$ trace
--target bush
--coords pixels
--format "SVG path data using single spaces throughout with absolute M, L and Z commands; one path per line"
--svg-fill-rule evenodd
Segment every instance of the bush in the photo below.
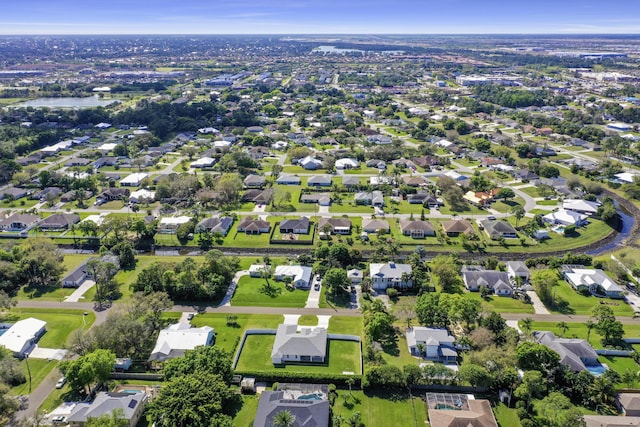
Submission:
M 235 371 L 236 374 L 246 376 L 255 377 L 256 381 L 269 382 L 275 382 L 279 381 L 283 382 L 302 383 L 306 382 L 331 383 L 342 385 L 346 385 L 346 380 L 352 377 L 355 381 L 353 387 L 359 386 L 362 380 L 361 375 L 349 375 L 333 374 L 315 373 L 303 372 L 269 371 L 254 371 L 248 370 L 246 371 Z
M 386 291 L 386 293 L 389 298 L 394 300 L 398 298 L 398 290 L 394 288 L 387 288 Z

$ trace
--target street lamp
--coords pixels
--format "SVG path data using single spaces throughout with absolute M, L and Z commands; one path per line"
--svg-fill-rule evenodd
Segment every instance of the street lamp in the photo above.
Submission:
M 24 357 L 28 373 L 29 379 L 29 393 L 31 393 L 32 389 L 32 378 L 30 368 L 28 362 L 29 353 L 27 351 L 25 354 L 24 352 Z

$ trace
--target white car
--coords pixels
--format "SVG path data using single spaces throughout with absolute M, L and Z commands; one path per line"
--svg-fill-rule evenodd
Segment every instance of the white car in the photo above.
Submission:
M 62 376 L 57 382 L 55 387 L 57 388 L 55 389 L 60 389 L 65 385 L 67 380 L 66 377 Z

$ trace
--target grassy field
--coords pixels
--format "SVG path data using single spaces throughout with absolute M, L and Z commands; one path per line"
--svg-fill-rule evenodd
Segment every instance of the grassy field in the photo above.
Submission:
M 275 335 L 253 335 L 247 337 L 245 344 L 237 365 L 237 370 L 241 371 L 245 370 L 303 372 L 308 372 L 334 374 L 341 374 L 344 372 L 350 372 L 359 373 L 361 368 L 359 343 L 346 341 L 328 340 L 327 358 L 329 362 L 321 364 L 303 364 L 289 365 L 274 367 L 270 357 L 273 344 L 275 339 Z
M 72 331 L 81 328 L 87 328 L 91 326 L 95 320 L 95 314 L 91 311 L 85 316 L 83 310 L 73 310 L 57 309 L 53 310 L 29 308 L 13 308 L 10 312 L 2 317 L 2 322 L 13 322 L 32 317 L 47 322 L 46 327 L 47 331 L 38 342 L 40 347 L 51 348 L 64 348 L 68 338 Z
M 493 408 L 494 414 L 498 423 L 499 427 L 521 427 L 521 424 L 516 412 L 515 408 L 509 408 L 502 403 L 500 403 Z
M 599 361 L 607 366 L 611 369 L 621 375 L 628 371 L 636 373 L 640 370 L 640 366 L 630 357 L 599 356 Z M 636 374 L 636 379 L 632 386 L 636 388 L 640 386 L 640 379 Z M 627 387 L 628 384 L 621 383 L 618 385 Z
M 266 315 L 238 314 L 236 321 L 238 326 L 233 326 L 227 325 L 227 315 L 215 313 L 206 313 L 195 316 L 191 323 L 196 327 L 208 325 L 214 328 L 216 336 L 216 345 L 230 352 L 234 352 L 235 348 L 245 329 L 257 328 L 276 329 L 278 324 L 282 323 L 284 319 L 282 315 Z
M 629 305 L 622 300 L 615 300 L 604 298 L 598 298 L 594 296 L 584 296 L 575 291 L 566 281 L 561 280 L 558 287 L 554 290 L 556 296 L 556 300 L 565 302 L 565 305 L 558 304 L 554 307 L 546 307 L 552 312 L 556 313 L 569 314 L 590 315 L 594 306 L 598 304 L 606 304 L 612 309 L 615 315 L 624 316 L 633 316 L 633 310 Z
M 564 335 L 565 338 L 572 338 L 587 339 L 588 329 L 584 323 L 568 323 L 568 328 Z M 558 324 L 553 322 L 532 322 L 532 330 L 551 331 L 557 336 L 562 336 L 562 332 L 558 326 Z M 625 337 L 640 337 L 640 324 L 624 324 Z M 603 348 L 601 341 L 604 338 L 594 329 L 592 329 L 589 338 L 589 342 L 594 348 L 599 349 Z M 522 330 L 522 326 L 520 323 L 520 327 Z
M 414 427 L 425 427 L 427 418 L 427 410 L 425 402 L 419 397 L 409 395 L 407 391 L 387 392 L 379 391 L 375 392 L 355 390 L 350 394 L 348 390 L 338 390 L 338 394 L 333 407 L 333 413 L 347 419 L 354 413 L 358 411 L 361 415 L 361 421 L 368 427 L 387 427 L 391 426 Z
M 285 286 L 284 282 L 278 282 L 272 279 L 269 281 L 271 288 L 267 288 L 265 280 L 261 278 L 254 278 L 247 276 L 240 277 L 240 279 L 232 300 L 233 305 L 244 306 L 292 307 L 304 307 L 308 296 L 308 291 L 304 291 L 299 289 L 290 289 Z
M 31 374 L 31 390 L 35 390 L 44 379 L 59 363 L 57 360 L 35 359 L 30 358 L 28 361 L 29 367 Z M 21 395 L 25 395 L 29 394 L 29 379 L 27 367 L 27 361 L 21 360 L 20 365 L 27 381 L 20 385 L 10 388 L 10 394 L 18 396 Z
M 469 298 L 475 299 L 481 301 L 485 305 L 489 307 L 494 311 L 498 313 L 534 313 L 534 309 L 531 304 L 527 304 L 517 299 L 507 297 L 493 296 L 483 299 L 477 291 L 472 293 L 466 294 Z
M 252 427 L 253 423 L 258 407 L 260 396 L 258 395 L 242 395 L 242 408 L 235 414 L 233 422 L 234 426 L 239 427 Z

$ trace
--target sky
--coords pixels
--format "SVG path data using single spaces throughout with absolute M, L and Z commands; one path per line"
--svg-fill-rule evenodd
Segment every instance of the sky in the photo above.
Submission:
M 2 0 L 0 11 L 0 34 L 484 34 L 640 34 L 640 1 L 636 0 L 361 0 L 119 0 L 23 0 Z

